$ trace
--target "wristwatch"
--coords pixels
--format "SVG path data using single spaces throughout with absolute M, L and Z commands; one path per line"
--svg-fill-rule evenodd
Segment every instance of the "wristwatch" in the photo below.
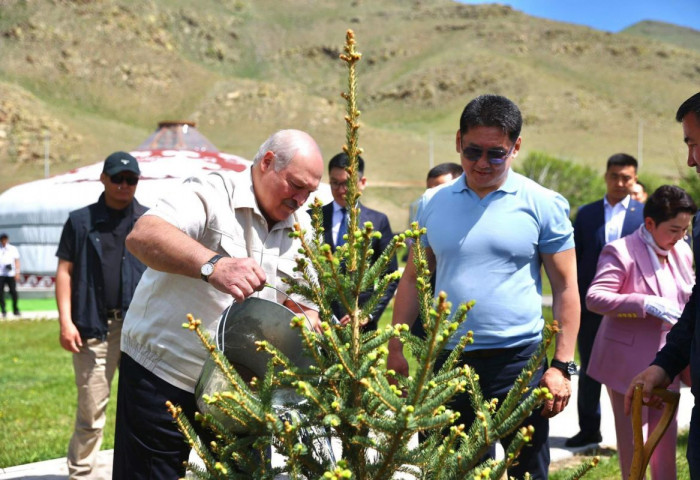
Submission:
M 563 373 L 566 378 L 570 379 L 572 375 L 576 374 L 578 370 L 578 367 L 574 361 L 565 362 L 554 359 L 550 362 L 550 366 L 559 370 Z
M 208 278 L 213 274 L 215 265 L 223 256 L 217 254 L 201 266 L 200 273 L 201 279 L 208 283 Z

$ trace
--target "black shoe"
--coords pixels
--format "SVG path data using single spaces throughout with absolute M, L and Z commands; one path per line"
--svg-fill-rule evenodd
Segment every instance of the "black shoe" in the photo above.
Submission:
M 602 437 L 600 432 L 585 432 L 581 431 L 574 436 L 565 441 L 565 447 L 580 447 L 591 444 L 596 444 L 602 442 Z

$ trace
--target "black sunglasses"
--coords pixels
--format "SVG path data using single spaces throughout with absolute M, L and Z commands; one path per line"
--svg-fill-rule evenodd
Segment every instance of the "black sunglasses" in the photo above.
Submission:
M 485 150 L 487 161 L 492 165 L 502 165 L 512 153 L 514 148 L 514 144 L 508 151 L 498 148 Z M 484 153 L 484 149 L 473 146 L 469 146 L 461 150 L 465 158 L 470 161 L 475 162 L 479 161 L 482 157 Z
M 121 174 L 111 175 L 110 179 L 111 183 L 119 185 L 123 182 L 126 182 L 130 186 L 136 186 L 139 181 L 139 177 L 133 176 L 128 176 Z

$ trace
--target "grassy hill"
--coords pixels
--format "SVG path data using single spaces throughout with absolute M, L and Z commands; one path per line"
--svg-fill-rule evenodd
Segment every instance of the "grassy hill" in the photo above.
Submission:
M 430 162 L 459 161 L 453 146 L 459 115 L 468 100 L 486 91 L 506 95 L 520 105 L 525 121 L 522 158 L 535 149 L 601 170 L 609 154 L 624 151 L 637 155 L 639 132 L 643 135 L 642 171 L 673 177 L 684 168 L 685 156 L 679 125 L 672 119 L 677 106 L 700 86 L 700 51 L 654 38 L 617 34 L 535 18 L 501 5 L 465 5 L 447 0 L 272 1 L 268 0 L 112 0 L 4 0 L 0 15 L 0 133 L 0 192 L 12 185 L 43 176 L 45 136 L 50 135 L 51 174 L 103 160 L 112 150 L 133 148 L 146 138 L 160 120 L 191 120 L 221 150 L 249 158 L 268 134 L 280 128 L 302 128 L 313 134 L 328 159 L 344 144 L 343 102 L 339 95 L 345 88 L 346 72 L 338 58 L 347 28 L 354 29 L 363 58 L 359 65 L 359 88 L 363 127 L 359 134 L 368 165 L 369 186 L 364 195 L 366 203 L 387 212 L 396 230 L 406 225 L 408 203 L 420 193 Z
M 683 27 L 663 22 L 653 21 L 641 21 L 623 30 L 621 33 L 632 35 L 674 44 L 682 48 L 700 51 L 700 31 L 691 28 Z

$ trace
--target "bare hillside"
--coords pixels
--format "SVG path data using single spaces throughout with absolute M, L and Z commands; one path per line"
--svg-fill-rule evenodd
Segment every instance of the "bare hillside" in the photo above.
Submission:
M 639 133 L 643 135 L 643 170 L 674 177 L 685 156 L 673 116 L 677 106 L 700 86 L 700 52 L 654 38 L 616 34 L 535 18 L 500 5 L 464 5 L 446 0 L 357 0 L 351 1 L 185 0 L 4 0 L 0 15 L 0 165 L 7 174 L 0 179 L 0 190 L 43 175 L 44 142 L 50 137 L 51 174 L 100 160 L 113 150 L 133 148 L 151 133 L 160 119 L 195 120 L 200 131 L 222 150 L 250 158 L 261 141 L 276 128 L 304 128 L 317 138 L 327 158 L 340 150 L 345 138 L 341 92 L 345 89 L 346 73 L 338 59 L 346 28 L 354 29 L 363 58 L 358 68 L 362 126 L 360 141 L 368 161 L 366 203 L 388 212 L 396 230 L 406 222 L 408 203 L 419 193 L 430 162 L 455 161 L 454 136 L 462 107 L 474 96 L 488 91 L 509 96 L 521 106 L 525 120 L 523 154 L 536 150 L 599 168 L 610 154 L 623 150 L 637 155 Z

